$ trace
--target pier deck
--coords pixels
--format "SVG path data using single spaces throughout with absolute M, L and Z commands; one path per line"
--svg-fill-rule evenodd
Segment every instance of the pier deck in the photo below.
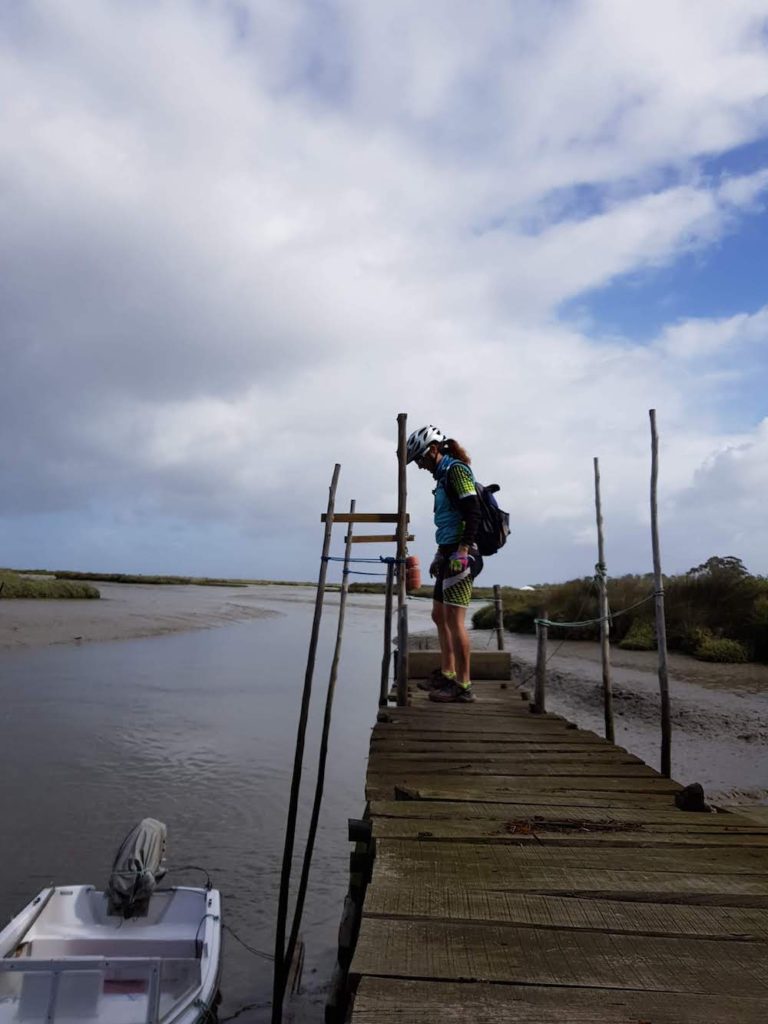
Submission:
M 474 705 L 434 705 L 417 689 L 410 708 L 392 708 L 372 732 L 367 785 L 376 855 L 348 980 L 355 996 L 350 1020 L 355 1024 L 430 1024 L 444 1021 L 621 1024 L 749 1024 L 768 1020 L 768 828 L 737 814 L 689 813 L 674 807 L 677 783 L 667 780 L 630 753 L 554 715 L 532 715 L 515 690 L 491 681 L 474 683 L 479 699 Z

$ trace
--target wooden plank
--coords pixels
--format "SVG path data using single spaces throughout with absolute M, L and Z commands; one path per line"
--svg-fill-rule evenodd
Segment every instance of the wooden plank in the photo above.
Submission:
M 467 866 L 471 865 L 470 884 L 492 879 L 502 887 L 507 880 L 514 885 L 518 876 L 533 870 L 554 868 L 636 872 L 680 872 L 686 875 L 703 874 L 747 875 L 768 876 L 768 859 L 762 849 L 730 850 L 725 856 L 720 850 L 692 849 L 682 855 L 674 849 L 646 849 L 630 850 L 610 848 L 553 848 L 504 844 L 475 844 L 467 840 L 446 844 L 427 841 L 416 843 L 384 838 L 378 844 L 373 877 L 396 877 L 402 880 L 425 878 L 448 878 L 460 885 Z
M 587 989 L 494 984 L 420 981 L 364 976 L 355 995 L 352 1024 L 462 1024 L 565 1024 L 705 1024 L 763 1024 L 768 1018 L 768 999 L 705 994 L 662 993 L 598 988 Z
M 713 829 L 720 823 L 724 829 L 756 831 L 759 827 L 754 825 L 745 817 L 734 814 L 709 814 L 687 813 L 675 808 L 665 809 L 657 806 L 637 809 L 593 810 L 579 808 L 577 815 L 560 805 L 543 801 L 534 803 L 530 801 L 513 805 L 498 802 L 470 801 L 406 801 L 383 800 L 371 802 L 370 813 L 373 818 L 382 817 L 431 819 L 464 819 L 478 818 L 507 821 L 524 819 L 541 824 L 551 821 L 573 821 L 605 823 L 615 822 L 651 825 L 656 824 L 684 825 L 685 827 Z
M 344 537 L 345 543 L 349 540 L 353 544 L 382 543 L 397 542 L 397 535 L 354 535 L 350 538 Z M 407 542 L 412 542 L 416 539 L 414 535 L 409 534 L 407 537 Z
M 590 764 L 647 765 L 637 757 L 624 751 L 601 748 L 593 749 L 585 743 L 575 744 L 564 750 L 553 750 L 548 746 L 528 744 L 520 751 L 504 743 L 490 743 L 452 744 L 438 743 L 433 751 L 422 751 L 408 749 L 395 749 L 377 744 L 370 754 L 369 763 L 385 761 L 398 761 L 403 764 L 417 764 L 422 763 L 439 764 L 444 761 L 456 761 L 466 758 L 476 764 L 493 764 L 497 761 L 517 761 L 521 764 Z
M 373 820 L 373 833 L 376 838 L 443 842 L 536 843 L 546 845 L 606 845 L 639 847 L 650 846 L 687 846 L 691 845 L 742 848 L 746 846 L 768 848 L 768 832 L 729 831 L 721 829 L 714 831 L 692 826 L 652 825 L 609 826 L 604 830 L 585 824 L 558 829 L 533 827 L 526 820 L 505 822 L 490 819 L 448 820 L 390 818 L 378 817 Z
M 506 879 L 475 879 L 477 889 L 492 888 L 498 892 L 558 895 L 624 901 L 768 908 L 768 875 L 708 873 L 689 875 L 679 871 L 635 871 L 579 868 L 537 867 L 530 866 L 522 873 Z M 396 884 L 427 887 L 434 879 L 422 871 L 406 876 L 400 867 L 378 863 L 374 867 L 374 884 Z M 458 886 L 461 880 L 454 871 L 451 884 Z M 470 860 L 464 868 L 464 873 L 474 871 Z M 478 846 L 474 849 L 499 849 L 504 847 Z M 373 889 L 369 886 L 368 894 L 372 895 Z
M 614 934 L 638 934 L 661 937 L 676 935 L 711 939 L 767 942 L 768 938 L 768 910 L 740 907 L 681 906 L 661 903 L 644 903 L 506 892 L 494 889 L 482 890 L 468 886 L 431 884 L 417 887 L 374 886 L 366 898 L 365 917 L 374 917 L 486 922 L 523 927 L 561 928 L 567 930 L 594 930 Z
M 489 799 L 500 809 L 504 808 L 508 817 L 518 817 L 517 810 L 521 807 L 530 807 L 533 801 L 545 799 L 548 806 L 571 809 L 580 815 L 584 810 L 596 810 L 611 815 L 620 810 L 650 811 L 653 807 L 666 812 L 673 806 L 668 796 L 664 795 L 657 796 L 637 793 L 618 793 L 613 795 L 602 792 L 580 792 L 568 791 L 557 793 L 539 791 L 535 793 L 528 792 L 512 793 L 508 795 L 492 794 Z M 373 803 L 401 798 L 406 803 L 415 803 L 421 806 L 436 806 L 447 802 L 461 803 L 461 794 L 448 800 L 438 800 L 410 798 L 410 794 L 418 794 L 422 790 L 411 790 L 406 783 L 393 782 L 380 785 L 373 783 L 366 784 L 366 799 Z M 467 804 L 475 802 L 468 799 Z
M 518 760 L 510 761 L 500 759 L 490 763 L 479 763 L 461 758 L 432 763 L 428 760 L 418 762 L 384 758 L 374 758 L 369 763 L 368 780 L 389 778 L 396 775 L 406 777 L 412 774 L 425 775 L 473 777 L 501 777 L 506 776 L 547 778 L 554 777 L 573 779 L 589 777 L 622 778 L 661 778 L 655 770 L 643 764 L 568 762 L 553 765 L 542 762 L 533 764 Z
M 418 738 L 400 740 L 393 737 L 391 741 L 377 739 L 370 743 L 370 754 L 388 754 L 394 756 L 401 752 L 411 754 L 432 753 L 436 755 L 457 753 L 461 755 L 479 753 L 505 753 L 510 756 L 518 757 L 529 754 L 572 754 L 576 756 L 597 757 L 634 756 L 619 748 L 579 740 L 572 742 L 567 733 L 560 739 L 555 737 L 548 741 L 544 737 L 541 742 L 527 738 L 521 739 L 489 739 L 486 743 L 480 738 L 466 740 L 461 737 L 422 740 Z
M 638 793 L 653 796 L 669 796 L 669 805 L 673 806 L 672 795 L 682 788 L 679 784 L 661 777 L 635 778 L 593 778 L 587 775 L 566 777 L 556 776 L 545 778 L 534 776 L 500 776 L 488 775 L 479 780 L 468 776 L 456 776 L 445 780 L 439 775 L 420 775 L 415 771 L 385 776 L 368 775 L 372 787 L 390 782 L 407 786 L 418 793 L 420 800 L 480 800 L 491 801 L 513 795 L 517 798 L 524 793 L 597 792 L 608 795 L 623 793 Z
M 353 513 L 333 513 L 333 523 L 398 523 L 398 513 L 371 513 L 355 512 Z M 321 515 L 321 523 L 327 523 L 327 512 Z M 406 522 L 411 518 L 406 513 Z
M 724 994 L 765 998 L 768 994 L 768 961 L 763 943 L 718 941 L 706 939 L 662 938 L 478 924 L 392 920 L 364 917 L 351 970 L 352 981 L 362 976 L 430 978 L 448 981 L 485 981 L 523 984 L 589 987 L 720 995 Z
M 448 716 L 435 716 L 422 723 L 411 721 L 398 721 L 396 731 L 399 737 L 406 738 L 413 732 L 414 738 L 435 739 L 450 735 L 462 735 L 469 739 L 486 736 L 490 738 L 503 737 L 537 740 L 568 737 L 573 742 L 597 742 L 606 747 L 611 745 L 592 732 L 572 729 L 557 721 L 545 720 L 537 728 L 528 717 L 515 717 L 508 723 L 501 721 L 488 722 L 484 716 L 468 717 L 462 720 Z M 371 734 L 378 739 L 395 734 L 394 722 L 376 724 Z

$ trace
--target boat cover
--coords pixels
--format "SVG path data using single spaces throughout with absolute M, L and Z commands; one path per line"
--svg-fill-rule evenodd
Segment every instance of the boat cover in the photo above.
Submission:
M 153 818 L 145 818 L 135 826 L 123 841 L 113 862 L 111 875 L 106 890 L 108 901 L 108 913 L 128 918 L 146 915 L 150 898 L 158 881 L 167 873 L 163 864 L 166 846 L 167 829 L 165 824 Z

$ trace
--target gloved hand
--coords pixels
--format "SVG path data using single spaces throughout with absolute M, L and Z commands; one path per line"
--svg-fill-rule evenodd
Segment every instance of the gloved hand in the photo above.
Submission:
M 430 577 L 437 577 L 444 560 L 444 556 L 437 550 L 429 568 L 429 573 Z
M 470 555 L 461 552 L 457 550 L 449 556 L 449 566 L 452 573 L 457 575 L 463 572 L 467 569 L 469 564 L 472 559 Z

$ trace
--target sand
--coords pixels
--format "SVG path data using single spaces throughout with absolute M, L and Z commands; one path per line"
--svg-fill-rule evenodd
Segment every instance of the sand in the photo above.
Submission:
M 0 650 L 53 644 L 119 640 L 160 635 L 194 629 L 209 628 L 230 622 L 265 617 L 276 613 L 259 605 L 263 598 L 263 589 L 259 587 L 218 587 L 99 583 L 100 600 L 20 600 L 10 599 L 0 601 Z

